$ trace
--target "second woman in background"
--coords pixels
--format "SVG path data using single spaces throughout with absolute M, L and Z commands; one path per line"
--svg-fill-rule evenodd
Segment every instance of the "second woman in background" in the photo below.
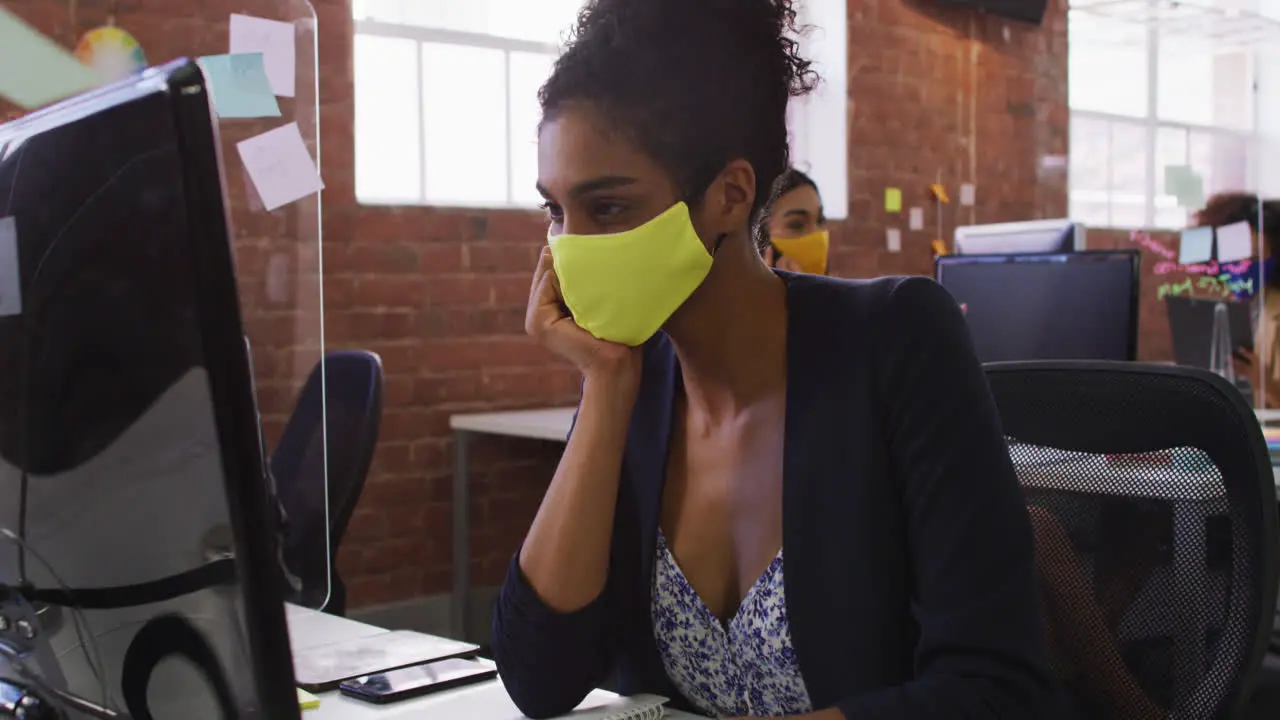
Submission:
M 1266 370 L 1263 387 L 1267 407 L 1280 406 L 1280 358 L 1275 341 L 1280 324 L 1280 272 L 1276 271 L 1277 253 L 1280 248 L 1280 200 L 1264 200 L 1253 194 L 1234 192 L 1214 195 L 1193 219 L 1195 225 L 1219 228 L 1243 222 L 1248 223 L 1252 236 L 1252 245 L 1260 248 L 1258 256 L 1241 272 L 1230 273 L 1233 284 L 1244 288 L 1235 293 L 1238 301 L 1255 303 L 1256 332 L 1253 351 L 1241 353 L 1246 361 L 1237 370 L 1254 381 L 1257 377 L 1256 358 L 1261 358 Z M 1263 402 L 1260 395 L 1254 402 Z
M 815 182 L 803 172 L 790 168 L 775 180 L 771 193 L 772 201 L 761 218 L 759 229 L 762 253 L 767 265 L 785 270 L 823 275 L 827 273 L 829 252 L 829 235 L 822 201 Z

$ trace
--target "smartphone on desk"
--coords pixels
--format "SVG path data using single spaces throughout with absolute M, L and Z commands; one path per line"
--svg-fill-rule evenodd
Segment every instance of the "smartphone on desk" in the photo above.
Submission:
M 497 676 L 497 670 L 488 665 L 471 659 L 446 659 L 355 678 L 341 683 L 338 688 L 343 695 L 375 704 L 385 704 L 397 702 L 492 679 Z

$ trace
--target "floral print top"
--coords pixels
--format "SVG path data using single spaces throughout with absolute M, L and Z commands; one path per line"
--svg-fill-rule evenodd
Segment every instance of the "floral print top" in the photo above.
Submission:
M 702 713 L 715 717 L 778 717 L 812 712 L 812 706 L 793 650 L 784 598 L 782 550 L 748 592 L 726 628 L 705 605 L 679 567 L 661 532 L 659 531 L 651 605 L 655 638 L 666 672 L 678 690 Z

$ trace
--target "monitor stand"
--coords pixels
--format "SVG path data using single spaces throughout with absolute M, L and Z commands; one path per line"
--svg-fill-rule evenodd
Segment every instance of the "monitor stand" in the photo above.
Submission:
M 1235 385 L 1236 381 L 1233 357 L 1234 346 L 1230 331 L 1228 308 L 1225 303 L 1219 302 L 1214 306 L 1210 351 L 1210 370 Z

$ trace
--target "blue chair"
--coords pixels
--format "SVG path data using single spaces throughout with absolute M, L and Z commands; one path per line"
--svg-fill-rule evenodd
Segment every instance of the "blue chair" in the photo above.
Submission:
M 292 600 L 308 607 L 318 607 L 331 592 L 323 609 L 334 615 L 346 614 L 346 589 L 334 565 L 339 546 L 362 491 L 378 438 L 381 418 L 384 379 L 381 359 L 377 354 L 359 349 L 327 353 L 311 372 L 269 463 L 286 523 L 282 552 L 286 566 L 301 582 L 301 590 Z M 325 486 L 325 434 L 322 430 L 322 417 L 327 413 L 328 465 L 328 523 L 326 519 L 325 496 L 318 491 Z M 327 535 L 328 553 L 322 551 Z

